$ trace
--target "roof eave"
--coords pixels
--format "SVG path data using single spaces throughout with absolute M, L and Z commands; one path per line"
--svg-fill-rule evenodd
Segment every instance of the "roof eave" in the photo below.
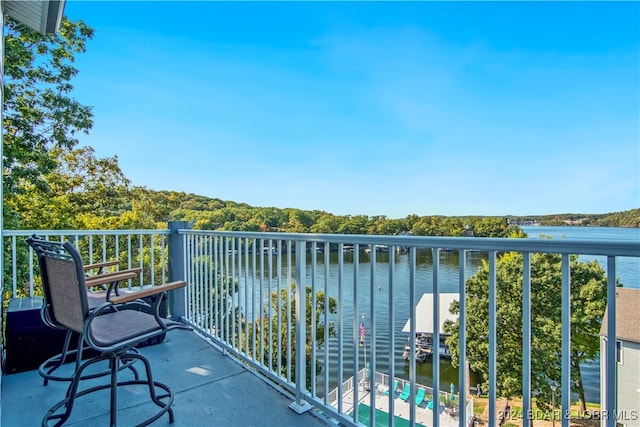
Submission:
M 12 18 L 20 22 L 43 35 L 52 34 L 58 31 L 63 17 L 66 0 L 3 0 L 4 11 Z

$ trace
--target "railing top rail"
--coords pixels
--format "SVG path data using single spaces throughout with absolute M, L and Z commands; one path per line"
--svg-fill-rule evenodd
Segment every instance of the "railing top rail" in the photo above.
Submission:
M 76 229 L 74 230 L 2 230 L 2 237 L 21 236 L 29 236 L 35 234 L 47 236 L 92 235 L 96 236 L 105 235 L 169 235 L 169 229 L 148 229 L 144 230 L 140 229 L 128 230 L 80 230 Z
M 509 251 L 614 256 L 640 257 L 640 241 L 624 240 L 545 239 L 464 237 L 408 236 L 385 236 L 377 235 L 290 233 L 264 232 L 239 232 L 181 229 L 177 232 L 181 234 L 204 235 L 212 235 L 224 237 L 236 237 L 252 239 L 267 239 L 301 241 L 323 243 L 373 245 L 425 248 L 444 248 L 458 250 L 491 251 Z

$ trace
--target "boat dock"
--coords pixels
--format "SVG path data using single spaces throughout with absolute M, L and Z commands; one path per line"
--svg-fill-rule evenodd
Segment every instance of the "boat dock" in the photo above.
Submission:
M 429 293 L 424 293 L 416 306 L 415 333 L 415 357 L 417 361 L 422 362 L 432 358 L 434 350 L 433 336 L 434 332 L 434 320 L 433 311 L 434 303 L 433 294 Z M 450 335 L 444 332 L 443 327 L 445 321 L 456 321 L 457 317 L 449 312 L 449 308 L 452 302 L 459 299 L 459 293 L 441 293 L 439 296 L 439 313 L 438 320 L 439 342 L 437 347 L 441 358 L 451 359 L 451 354 L 445 339 Z M 409 340 L 404 350 L 403 357 L 406 361 L 410 359 L 411 351 L 411 345 Z M 411 331 L 409 318 L 401 332 L 408 333 Z

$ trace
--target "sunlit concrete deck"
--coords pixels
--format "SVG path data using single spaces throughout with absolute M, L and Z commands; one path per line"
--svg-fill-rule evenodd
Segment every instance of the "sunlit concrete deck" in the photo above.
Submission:
M 151 360 L 155 380 L 170 386 L 175 393 L 174 409 L 175 423 L 170 425 L 167 414 L 155 422 L 153 426 L 302 426 L 309 427 L 326 426 L 328 421 L 312 411 L 299 415 L 288 407 L 294 399 L 272 387 L 261 378 L 215 348 L 192 332 L 180 330 L 170 331 L 163 343 L 142 348 L 141 352 Z M 64 397 L 68 383 L 51 382 L 45 387 L 36 370 L 2 376 L 2 384 L 0 425 L 9 426 L 39 426 L 47 409 Z M 65 425 L 95 427 L 109 425 L 109 391 L 101 391 L 79 398 L 76 402 L 71 417 Z M 133 425 L 152 414 L 156 407 L 149 402 L 144 394 L 135 389 L 131 390 L 126 389 L 119 392 L 118 425 L 126 426 Z M 108 377 L 104 377 L 96 381 L 108 381 Z
M 375 407 L 380 410 L 389 413 L 389 399 L 394 397 L 394 412 L 396 416 L 408 420 L 410 419 L 410 403 L 399 398 L 400 393 L 395 393 L 386 394 L 386 388 L 381 387 L 374 391 L 375 399 Z M 420 405 L 416 406 L 415 415 L 415 421 L 416 425 L 429 426 L 433 426 L 433 411 L 427 407 L 427 401 L 423 401 Z M 440 406 L 439 425 L 443 427 L 457 427 L 459 422 L 457 417 L 453 417 L 444 411 L 444 407 Z M 371 402 L 370 392 L 359 388 L 358 403 L 369 406 Z M 351 391 L 344 395 L 344 403 L 346 412 L 350 412 L 354 402 L 354 393 Z

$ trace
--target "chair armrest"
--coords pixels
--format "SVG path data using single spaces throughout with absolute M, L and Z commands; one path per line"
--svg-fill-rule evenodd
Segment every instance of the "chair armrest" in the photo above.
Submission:
M 130 270 L 132 271 L 126 270 L 126 271 L 104 274 L 89 277 L 85 279 L 85 283 L 86 287 L 90 287 L 113 283 L 125 280 L 133 279 L 137 277 L 140 271 Z
M 162 293 L 176 289 L 181 288 L 186 286 L 186 281 L 175 281 L 173 282 L 166 283 L 159 286 L 154 286 L 136 291 L 127 293 L 122 295 L 113 297 L 109 299 L 109 302 L 113 304 L 119 304 L 136 300 L 150 296 Z
M 120 261 L 114 260 L 112 261 L 108 261 L 99 263 L 91 264 L 84 265 L 83 267 L 85 271 L 98 268 L 97 269 L 118 265 Z

